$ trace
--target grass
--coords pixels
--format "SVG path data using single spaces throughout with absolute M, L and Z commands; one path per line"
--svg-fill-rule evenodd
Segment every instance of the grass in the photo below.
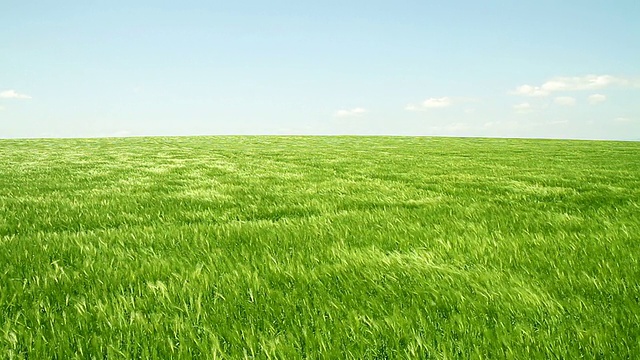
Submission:
M 575 141 L 382 137 L 187 137 L 167 138 L 0 140 L 0 359 L 137 358 L 512 358 L 640 358 L 640 143 Z

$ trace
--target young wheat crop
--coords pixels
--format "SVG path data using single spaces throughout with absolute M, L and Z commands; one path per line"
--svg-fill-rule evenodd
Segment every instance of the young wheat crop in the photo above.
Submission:
M 0 358 L 283 358 L 639 358 L 640 346 L 640 142 L 616 142 L 388 137 L 264 137 L 199 137 L 41 140 L 0 140 L 0 340 Z

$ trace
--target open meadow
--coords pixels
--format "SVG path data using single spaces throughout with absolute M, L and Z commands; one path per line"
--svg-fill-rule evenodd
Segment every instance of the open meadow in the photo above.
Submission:
M 0 359 L 280 358 L 284 359 L 385 358 L 640 358 L 640 142 L 404 137 L 167 137 L 82 139 L 0 140 Z

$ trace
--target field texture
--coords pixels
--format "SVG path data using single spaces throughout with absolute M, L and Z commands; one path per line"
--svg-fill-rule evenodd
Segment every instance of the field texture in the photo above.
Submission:
M 640 143 L 530 140 L 361 137 L 188 137 L 148 139 L 0 140 L 0 359 L 89 358 L 356 358 L 640 358 Z

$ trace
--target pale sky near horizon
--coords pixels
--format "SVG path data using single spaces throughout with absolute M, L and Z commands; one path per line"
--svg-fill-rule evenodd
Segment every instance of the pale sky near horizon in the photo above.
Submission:
M 640 1 L 547 0 L 533 1 L 269 1 L 218 2 L 214 1 L 140 1 L 87 1 L 33 2 L 5 1 L 0 7 L 0 138 L 250 134 L 318 134 L 477 136 L 640 140 Z

